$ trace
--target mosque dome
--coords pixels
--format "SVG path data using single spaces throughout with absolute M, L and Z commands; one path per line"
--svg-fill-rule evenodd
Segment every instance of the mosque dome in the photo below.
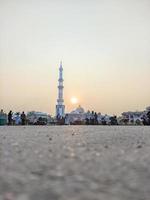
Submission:
M 85 112 L 83 108 L 79 105 L 75 110 L 70 113 L 74 114 L 84 114 Z

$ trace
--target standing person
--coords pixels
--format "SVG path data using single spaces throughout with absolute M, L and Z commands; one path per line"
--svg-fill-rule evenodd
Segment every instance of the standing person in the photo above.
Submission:
M 0 114 L 2 114 L 3 116 L 4 113 L 3 109 L 1 109 Z
M 8 125 L 12 125 L 12 112 L 11 110 L 8 114 Z
M 147 115 L 148 121 L 148 125 L 150 125 L 150 111 L 148 111 Z
M 15 122 L 16 125 L 19 125 L 21 121 L 20 117 L 20 113 L 18 113 L 20 112 L 16 113 Z
M 65 125 L 70 125 L 69 117 L 67 113 L 65 116 Z
M 89 125 L 90 124 L 89 119 L 87 116 L 85 120 L 86 125 Z
M 90 125 L 94 125 L 94 111 L 92 111 L 90 119 Z
M 98 125 L 98 116 L 96 112 L 95 111 L 94 118 L 94 124 L 97 125 Z
M 26 121 L 26 116 L 24 112 L 24 110 L 21 115 L 21 124 L 24 125 L 25 125 Z

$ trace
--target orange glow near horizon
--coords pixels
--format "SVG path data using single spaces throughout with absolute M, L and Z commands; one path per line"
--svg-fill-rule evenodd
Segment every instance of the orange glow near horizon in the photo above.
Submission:
M 125 111 L 130 111 L 143 110 L 150 105 L 150 57 L 150 23 L 149 0 L 139 1 L 89 1 L 85 0 L 81 1 L 51 1 L 53 0 L 39 1 L 33 0 L 32 2 L 24 0 L 22 1 L 14 0 L 12 1 L 0 1 L 0 20 L 0 25 L 1 29 L 0 38 L 0 108 L 7 112 L 11 110 L 15 112 L 22 111 L 28 112 L 34 110 L 49 113 L 53 116 L 56 112 L 56 107 L 58 96 L 58 85 L 60 61 L 62 60 L 64 87 L 63 93 L 65 109 L 66 114 L 70 112 L 80 105 L 86 110 L 100 112 L 103 114 L 119 115 Z

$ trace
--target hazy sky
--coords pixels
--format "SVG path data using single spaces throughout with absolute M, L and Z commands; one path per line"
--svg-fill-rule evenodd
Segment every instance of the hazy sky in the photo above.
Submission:
M 0 107 L 7 111 L 10 109 L 15 110 L 34 110 L 48 112 L 54 115 L 57 96 L 57 89 L 58 69 L 60 61 L 62 60 L 64 69 L 65 88 L 64 93 L 65 98 L 66 111 L 71 111 L 74 107 L 70 102 L 70 97 L 75 96 L 79 99 L 79 103 L 86 109 L 95 110 L 104 113 L 115 114 L 119 114 L 123 111 L 134 110 L 143 110 L 146 106 L 150 105 L 150 0 L 0 0 Z

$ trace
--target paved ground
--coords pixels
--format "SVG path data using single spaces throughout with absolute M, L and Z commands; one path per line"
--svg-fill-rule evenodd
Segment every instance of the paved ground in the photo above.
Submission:
M 74 126 L 58 127 L 0 127 L 0 200 L 150 200 L 150 127 L 117 127 L 87 126 Z

